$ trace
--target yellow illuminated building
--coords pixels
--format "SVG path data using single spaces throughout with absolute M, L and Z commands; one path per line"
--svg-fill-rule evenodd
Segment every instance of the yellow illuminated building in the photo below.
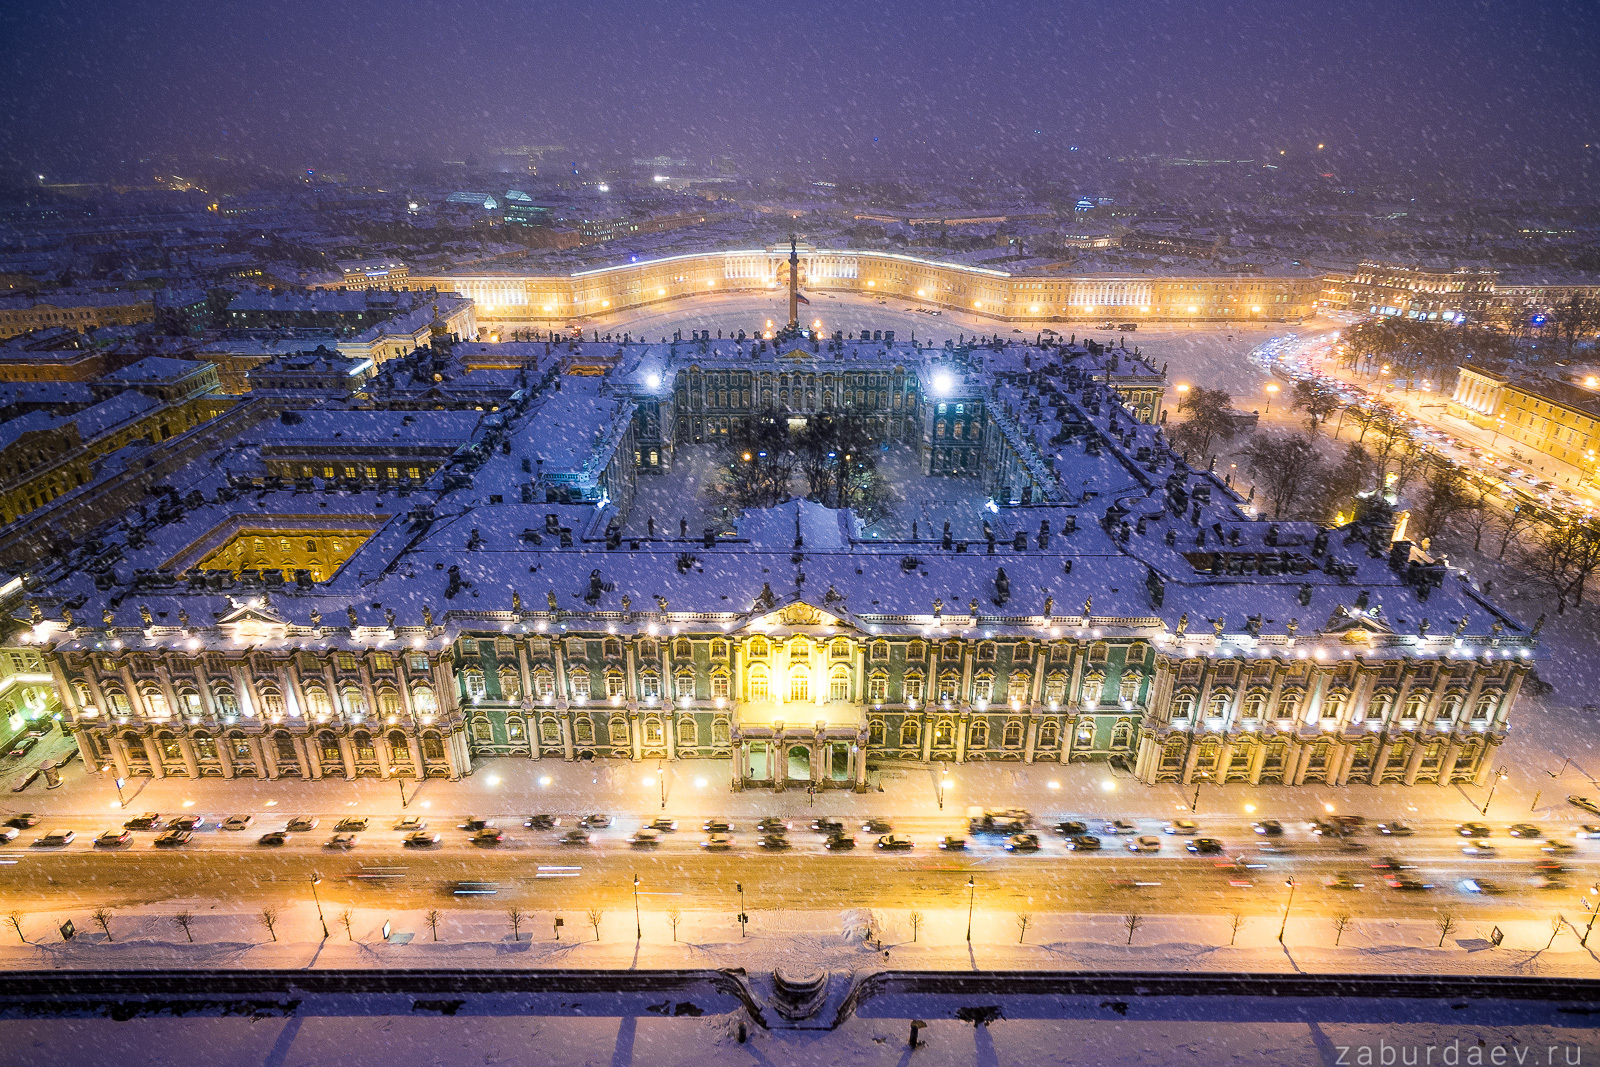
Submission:
M 327 581 L 373 533 L 375 528 L 297 529 L 275 527 L 241 529 L 223 545 L 203 558 L 197 565 L 200 570 L 227 570 L 237 574 L 243 570 L 281 571 L 286 580 L 293 580 L 295 570 L 307 570 L 315 582 Z

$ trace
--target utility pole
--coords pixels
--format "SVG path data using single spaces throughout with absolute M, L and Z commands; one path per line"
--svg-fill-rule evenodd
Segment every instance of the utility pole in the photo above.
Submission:
M 1278 936 L 1278 940 L 1283 944 L 1286 928 L 1287 920 L 1289 916 L 1296 884 L 1292 879 L 1287 879 L 1284 884 L 1289 888 L 1289 893 L 1282 922 Z
M 969 943 L 972 941 L 972 926 L 973 912 L 975 897 L 975 881 L 974 877 L 970 876 L 966 886 L 969 890 L 969 912 L 966 939 Z
M 321 875 L 313 870 L 309 877 L 322 931 L 323 940 L 325 941 L 330 937 L 316 888 L 321 881 Z
M 640 914 L 639 899 L 639 891 L 640 879 L 635 872 L 632 879 L 633 889 L 633 897 L 635 906 L 636 918 L 636 942 L 642 941 L 642 922 Z
M 1496 777 L 1491 787 L 1484 803 L 1481 809 L 1481 814 L 1486 816 L 1489 805 L 1500 782 L 1504 781 L 1509 776 L 1507 771 L 1503 766 L 1496 771 Z

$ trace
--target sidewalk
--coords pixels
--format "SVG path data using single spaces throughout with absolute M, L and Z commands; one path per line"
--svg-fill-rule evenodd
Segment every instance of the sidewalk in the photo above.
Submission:
M 1201 784 L 1197 810 L 1195 786 L 1145 785 L 1106 764 L 1037 764 L 887 765 L 869 774 L 872 790 L 865 794 L 829 789 L 810 797 L 803 788 L 730 790 L 727 760 L 699 760 L 585 763 L 507 758 L 477 761 L 473 773 L 458 781 L 404 782 L 404 806 L 400 782 L 375 780 L 133 779 L 124 784 L 120 804 L 114 780 L 76 762 L 65 770 L 61 787 L 50 791 L 41 780 L 23 792 L 0 795 L 0 815 L 26 811 L 108 827 L 137 812 L 254 813 L 264 825 L 295 815 L 397 817 L 401 814 L 519 819 L 536 812 L 568 816 L 591 812 L 647 818 L 660 814 L 686 818 L 719 815 L 747 818 L 771 815 L 794 817 L 886 815 L 963 823 L 967 806 L 1017 806 L 1031 811 L 1042 820 L 1067 815 L 1163 819 L 1195 813 L 1200 818 L 1310 820 L 1331 811 L 1369 816 L 1458 821 L 1476 818 L 1487 791 L 1473 785 L 1364 786 Z M 1564 802 L 1568 792 L 1600 796 L 1581 759 L 1556 780 L 1547 775 L 1562 763 L 1550 753 L 1509 741 L 1500 758 L 1513 771 L 1495 790 L 1489 817 L 1496 822 L 1530 818 L 1571 825 L 1600 820 Z M 940 807 L 940 780 L 949 771 Z
M 65 968 L 364 968 L 409 967 L 528 968 L 551 967 L 641 969 L 743 967 L 754 973 L 784 966 L 861 974 L 882 969 L 1172 970 L 1270 972 L 1600 975 L 1600 956 L 1578 944 L 1585 919 L 1577 915 L 1553 938 L 1549 917 L 1499 923 L 1504 939 L 1497 948 L 1488 941 L 1494 924 L 1464 919 L 1442 939 L 1433 921 L 1357 919 L 1339 933 L 1329 915 L 1291 915 L 1280 944 L 1281 914 L 1247 916 L 1235 935 L 1228 916 L 1141 915 L 1130 944 L 1126 917 L 1118 914 L 1031 914 L 1024 933 L 1014 912 L 976 908 L 968 942 L 966 907 L 922 912 L 913 941 L 912 912 L 899 909 L 832 911 L 765 911 L 752 907 L 746 935 L 742 936 L 732 904 L 726 912 L 684 912 L 674 938 L 669 909 L 652 900 L 640 913 L 638 942 L 631 909 L 604 911 L 597 932 L 582 910 L 522 913 L 514 937 L 507 907 L 486 897 L 479 907 L 440 909 L 435 940 L 425 912 L 323 905 L 330 937 L 323 942 L 317 911 L 309 900 L 277 908 L 274 940 L 258 914 L 232 914 L 194 908 L 191 944 L 173 918 L 183 907 L 120 911 L 109 917 L 110 941 L 88 914 L 69 908 L 22 916 L 26 945 L 5 925 L 0 969 Z M 64 943 L 57 928 L 70 917 L 78 932 Z M 553 919 L 565 919 L 558 939 Z

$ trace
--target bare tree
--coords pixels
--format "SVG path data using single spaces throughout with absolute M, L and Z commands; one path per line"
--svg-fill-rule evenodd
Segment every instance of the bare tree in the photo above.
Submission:
M 1301 496 L 1308 483 L 1314 481 L 1321 464 L 1315 447 L 1309 439 L 1298 434 L 1285 439 L 1276 439 L 1266 434 L 1256 434 L 1240 454 L 1245 468 L 1260 487 L 1272 509 L 1273 518 L 1280 518 Z
M 1413 513 L 1413 520 L 1422 538 L 1434 538 L 1440 535 L 1454 518 L 1481 506 L 1481 495 L 1477 494 L 1461 469 L 1452 464 L 1440 463 L 1431 470 L 1423 492 L 1421 504 Z
M 1546 522 L 1537 530 L 1532 544 L 1521 553 L 1521 563 L 1528 572 L 1548 588 L 1557 597 L 1557 614 L 1562 615 L 1569 603 L 1581 606 L 1587 581 L 1600 564 L 1600 522 L 1591 519 Z
M 517 906 L 513 905 L 508 908 L 506 912 L 507 919 L 510 924 L 513 931 L 513 941 L 520 941 L 520 927 L 527 917 Z
M 431 909 L 425 913 L 424 919 L 430 930 L 433 941 L 438 942 L 438 926 L 442 916 L 438 909 Z
M 678 941 L 678 930 L 683 917 L 681 911 L 677 909 L 672 909 L 667 914 L 667 919 L 671 928 L 674 942 Z
M 909 914 L 908 918 L 913 934 L 913 941 L 915 942 L 919 939 L 920 931 L 925 921 L 925 916 L 920 911 L 912 910 Z
M 1487 484 L 1479 483 L 1472 486 L 1472 501 L 1470 507 L 1463 513 L 1466 526 L 1471 530 L 1473 537 L 1473 552 L 1481 552 L 1484 534 L 1493 526 L 1498 507 Z
M 1328 494 L 1324 506 L 1326 511 L 1331 514 L 1336 508 L 1343 509 L 1344 503 L 1360 492 L 1370 488 L 1376 483 L 1376 468 L 1368 451 L 1360 443 L 1351 442 L 1345 449 L 1338 464 L 1329 469 L 1325 480 Z
M 1526 505 L 1519 504 L 1506 508 L 1494 508 L 1492 525 L 1502 534 L 1496 552 L 1496 559 L 1504 559 L 1508 548 L 1514 543 L 1520 542 L 1522 535 L 1535 527 L 1539 521 L 1539 513 L 1534 509 Z
M 1023 943 L 1028 927 L 1031 922 L 1031 915 L 1027 913 L 1020 913 L 1016 915 L 1015 921 L 1019 929 L 1019 944 Z
M 1307 411 L 1307 430 L 1314 435 L 1318 433 L 1322 422 L 1342 405 L 1342 399 L 1336 389 L 1318 379 L 1309 379 L 1297 383 L 1292 394 L 1292 409 Z
M 192 926 L 194 919 L 193 914 L 187 911 L 182 911 L 172 916 L 171 921 L 185 933 L 189 943 L 193 943 Z
M 23 932 L 22 926 L 23 914 L 17 911 L 12 911 L 7 913 L 5 917 L 7 924 L 11 926 L 16 933 L 22 943 L 29 943 Z
M 1440 933 L 1438 947 L 1442 947 L 1446 937 L 1456 929 L 1456 923 L 1452 915 L 1448 912 L 1443 912 L 1436 917 L 1435 924 Z
M 353 941 L 353 912 L 349 909 L 344 909 L 338 916 L 338 920 L 345 929 L 347 933 L 347 940 Z
M 113 940 L 109 927 L 113 914 L 105 908 L 101 907 L 92 913 L 91 918 L 93 922 L 101 928 L 108 942 Z
M 276 942 L 275 927 L 279 917 L 275 907 L 267 906 L 259 913 L 258 920 L 268 931 L 272 941 Z
M 1566 923 L 1564 917 L 1560 915 L 1556 915 L 1550 921 L 1551 935 L 1545 947 L 1547 951 L 1552 946 L 1555 939 L 1561 932 Z
M 1224 391 L 1195 386 L 1180 401 L 1179 410 L 1187 414 L 1187 418 L 1169 431 L 1168 435 L 1173 445 L 1181 451 L 1195 453 L 1202 458 L 1211 456 L 1215 444 L 1233 439 L 1236 432 L 1232 414 L 1232 396 Z
M 1240 913 L 1233 911 L 1230 915 L 1230 947 L 1236 944 L 1237 934 L 1246 921 L 1244 916 Z
M 586 912 L 586 917 L 588 922 L 592 927 L 594 931 L 594 940 L 599 941 L 599 929 L 604 913 L 599 907 L 589 907 Z
M 1331 921 L 1336 933 L 1336 948 L 1340 943 L 1344 932 L 1351 924 L 1353 920 L 1351 915 L 1345 914 L 1337 914 Z
M 1135 933 L 1138 928 L 1143 925 L 1143 918 L 1137 914 L 1128 914 L 1123 917 L 1123 924 L 1128 932 L 1127 944 L 1131 945 Z

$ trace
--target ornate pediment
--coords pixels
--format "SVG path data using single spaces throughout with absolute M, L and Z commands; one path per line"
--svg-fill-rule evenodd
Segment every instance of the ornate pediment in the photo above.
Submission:
M 246 643 L 284 639 L 288 631 L 288 623 L 273 609 L 265 595 L 244 601 L 232 600 L 232 607 L 218 619 L 218 628 L 235 642 Z

